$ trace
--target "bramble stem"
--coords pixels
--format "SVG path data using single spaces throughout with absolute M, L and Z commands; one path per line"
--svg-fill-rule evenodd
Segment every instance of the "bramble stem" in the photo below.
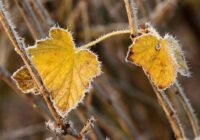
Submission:
M 110 33 L 108 33 L 100 37 L 95 40 L 90 42 L 87 44 L 80 46 L 79 49 L 86 49 L 90 48 L 90 47 L 95 45 L 100 42 L 113 36 L 124 34 L 129 34 L 130 32 L 130 30 L 126 30 L 128 29 L 124 30 L 114 31 Z
M 124 0 L 125 5 L 126 9 L 129 22 L 130 33 L 132 34 L 136 34 L 138 31 L 138 22 L 137 15 L 137 11 L 134 0 Z
M 193 130 L 195 137 L 196 137 L 200 136 L 200 131 L 199 127 L 198 120 L 195 115 L 194 108 L 193 110 L 192 106 L 186 96 L 183 90 L 179 84 L 178 81 L 175 81 L 174 87 L 176 88 L 176 93 L 179 97 L 182 104 L 187 114 Z
M 176 137 L 176 139 L 186 139 L 185 133 L 182 126 L 181 122 L 176 110 L 164 91 L 161 91 L 157 89 L 150 79 L 151 78 L 148 78 L 154 90 L 154 92 L 155 92 L 158 99 L 158 101 L 165 113 L 168 119 L 170 124 L 171 124 L 172 129 Z
M 38 72 L 30 60 L 28 55 L 25 50 L 26 46 L 23 39 L 19 37 L 15 30 L 15 28 L 12 22 L 9 17 L 8 13 L 7 12 L 6 13 L 1 0 L 0 1 L 0 21 L 2 25 L 2 26 L 12 43 L 16 52 L 20 55 L 25 64 L 29 71 L 37 86 L 39 91 L 43 97 L 50 111 L 56 122 L 58 126 L 64 129 L 65 127 L 60 117 L 56 111 L 50 99 L 50 95 L 47 89 L 46 89 Z

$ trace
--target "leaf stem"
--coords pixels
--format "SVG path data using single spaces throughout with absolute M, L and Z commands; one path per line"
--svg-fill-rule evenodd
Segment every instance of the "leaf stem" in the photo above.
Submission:
M 90 47 L 95 45 L 100 42 L 113 36 L 124 34 L 129 34 L 130 32 L 130 30 L 121 30 L 117 31 L 114 31 L 110 33 L 108 33 L 100 37 L 95 40 L 90 42 L 87 44 L 80 46 L 79 49 L 86 49 L 90 48 Z

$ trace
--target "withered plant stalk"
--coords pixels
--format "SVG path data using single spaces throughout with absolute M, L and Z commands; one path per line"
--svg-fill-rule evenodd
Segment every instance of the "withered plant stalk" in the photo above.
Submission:
M 125 5 L 127 13 L 129 23 L 130 33 L 132 34 L 136 34 L 138 31 L 138 25 L 137 16 L 137 12 L 134 0 L 124 0 Z
M 168 119 L 177 140 L 182 139 L 186 139 L 185 133 L 183 128 L 179 117 L 177 113 L 175 107 L 174 109 L 173 105 L 166 95 L 167 94 L 163 91 L 160 91 L 155 87 L 151 81 L 152 80 L 148 80 L 150 81 L 155 93 L 156 93 L 157 98 L 159 103 L 163 109 Z
M 184 139 L 186 138 L 185 133 L 183 128 L 179 117 L 176 111 L 171 102 L 165 94 L 165 92 L 163 91 L 158 90 L 153 84 L 150 79 L 149 79 L 158 99 L 159 102 L 167 116 L 168 119 L 171 125 L 177 139 Z M 136 9 L 134 1 L 126 0 L 124 0 L 126 9 L 129 22 L 130 32 L 132 34 L 138 33 L 137 32 L 138 28 L 137 17 L 136 12 L 137 14 L 135 7 Z
M 61 118 L 56 111 L 51 101 L 49 92 L 48 91 L 44 85 L 40 76 L 38 72 L 32 63 L 29 58 L 29 56 L 26 52 L 25 47 L 26 49 L 26 46 L 22 38 L 19 37 L 14 28 L 14 26 L 12 22 L 9 17 L 8 13 L 5 10 L 3 6 L 1 0 L 0 2 L 0 21 L 2 25 L 2 26 L 9 38 L 13 45 L 15 50 L 21 57 L 26 66 L 35 82 L 38 88 L 39 93 L 41 94 L 45 101 L 50 111 L 58 126 L 62 128 L 63 130 L 65 127 L 65 126 L 62 122 Z
M 191 124 L 192 129 L 195 137 L 199 137 L 200 135 L 200 131 L 197 116 L 196 118 L 195 112 L 192 106 L 189 101 L 189 100 L 185 94 L 182 88 L 178 82 L 177 79 L 174 84 L 174 87 L 176 91 L 175 90 L 175 94 L 179 97 L 179 99 L 185 110 Z

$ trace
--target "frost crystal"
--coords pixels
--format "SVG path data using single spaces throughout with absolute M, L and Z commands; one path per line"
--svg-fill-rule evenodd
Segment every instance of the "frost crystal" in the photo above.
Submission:
M 61 135 L 63 132 L 64 131 L 60 128 L 56 126 L 58 125 L 54 124 L 56 123 L 50 120 L 49 121 L 45 123 L 47 128 L 54 132 L 55 133 L 59 135 Z

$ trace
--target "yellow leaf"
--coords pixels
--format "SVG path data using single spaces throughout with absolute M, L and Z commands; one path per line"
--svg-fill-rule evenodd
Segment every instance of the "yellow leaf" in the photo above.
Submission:
M 15 72 L 12 76 L 12 79 L 16 82 L 19 89 L 24 93 L 31 93 L 29 92 L 37 93 L 37 89 L 35 84 L 27 68 L 25 67 L 27 66 L 23 66 Z
M 101 73 L 100 65 L 96 55 L 87 49 L 83 50 L 76 48 L 71 34 L 69 31 L 59 28 L 54 27 L 50 30 L 49 34 L 49 38 L 43 40 L 37 41 L 33 47 L 29 47 L 27 51 L 31 56 L 32 61 L 39 73 L 47 89 L 50 91 L 53 103 L 58 112 L 62 116 L 64 116 L 81 101 L 84 96 L 85 92 L 87 92 L 90 86 L 91 80 L 95 77 Z
M 174 47 L 172 46 L 168 46 L 168 44 L 166 40 L 158 37 L 160 36 L 151 32 L 150 33 L 144 34 L 134 39 L 133 44 L 130 46 L 129 51 L 126 59 L 137 65 L 142 67 L 145 72 L 150 78 L 155 86 L 159 88 L 160 89 L 165 89 L 167 88 L 174 83 L 177 73 L 176 60 L 172 57 L 174 56 L 170 54 L 169 47 Z

